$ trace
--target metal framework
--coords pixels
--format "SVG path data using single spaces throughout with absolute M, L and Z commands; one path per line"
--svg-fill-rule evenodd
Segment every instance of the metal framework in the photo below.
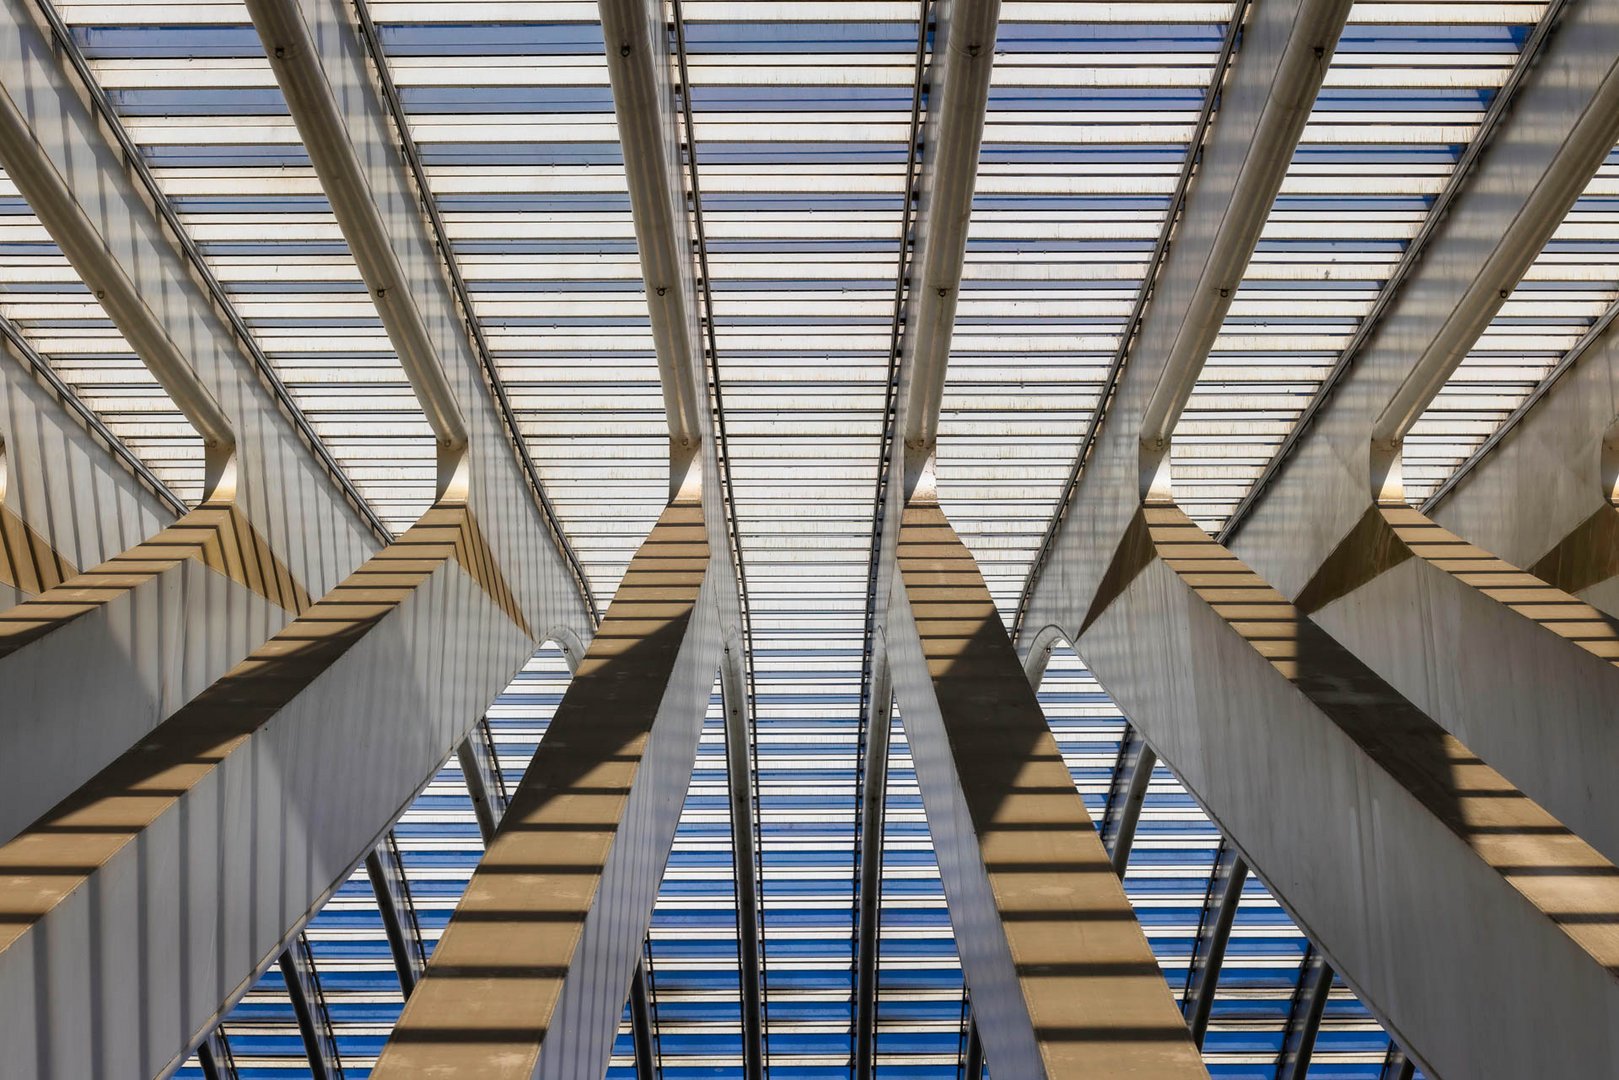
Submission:
M 1589 43 L 1619 32 L 1615 0 L 1352 10 L 1347 0 L 1033 11 L 977 0 L 805 10 L 610 0 L 516 20 L 505 7 L 250 0 L 255 26 L 214 6 L 0 0 L 38 44 L 0 47 L 0 294 L 0 452 L 1 543 L 38 545 L 70 569 L 5 586 L 26 603 L 0 620 L 0 711 L 101 714 L 91 679 L 70 687 L 74 652 L 163 687 L 141 732 L 97 722 L 113 761 L 49 761 L 68 798 L 28 792 L 0 849 L 0 1076 L 78 1077 L 111 1068 L 234 1078 L 302 1056 L 318 1078 L 365 1070 L 380 1011 L 411 998 L 377 1075 L 403 1074 L 426 1046 L 483 1076 L 475 1045 L 520 1046 L 543 1077 L 719 1071 L 963 1071 L 1056 1076 L 1078 1068 L 1183 1076 L 1230 1058 L 1236 998 L 1276 1003 L 1276 1080 L 1298 1080 L 1349 1044 L 1386 1079 L 1604 1069 L 1619 947 L 1592 911 L 1615 907 L 1613 830 L 1596 784 L 1561 783 L 1574 724 L 1611 696 L 1611 596 L 1490 558 L 1466 515 L 1526 441 L 1553 468 L 1571 451 L 1528 420 L 1612 358 L 1616 87 Z M 1369 370 L 1389 385 L 1366 426 L 1382 451 L 1418 429 L 1434 485 L 1402 493 L 1454 534 L 1389 501 L 1368 572 L 1354 532 L 1301 590 L 1288 578 L 1349 502 L 1309 492 L 1319 520 L 1288 517 L 1307 465 L 1353 421 Z M 1043 717 L 1016 657 L 1062 638 L 1102 671 Z M 1528 671 L 1498 710 L 1460 698 L 1481 653 Z M 228 497 L 236 442 L 256 449 L 242 512 L 190 507 L 194 474 Z M 1558 151 L 1528 146 L 1557 94 L 1595 102 Z M 585 662 L 570 689 L 512 670 L 543 640 Z M 1397 573 L 1420 576 L 1420 615 L 1366 614 Z M 1615 521 L 1607 488 L 1597 521 L 1558 542 L 1584 559 Z M 1385 644 L 1422 639 L 1431 655 L 1415 689 Z M 1297 982 L 1245 983 L 1301 942 Z M 1405 363 L 1381 335 L 1419 321 L 1428 335 Z M 619 589 L 625 553 L 647 533 L 648 489 L 664 513 Z M 170 513 L 183 518 L 142 546 L 107 544 Z M 436 966 L 423 935 L 455 909 Z M 1159 872 L 1125 875 L 1137 837 Z M 622 605 L 593 641 L 598 594 Z M 1159 977 L 1169 956 L 1189 957 L 1183 986 Z M 74 987 L 141 985 L 141 1002 Z M 21 725 L 0 756 L 32 760 Z M 1339 872 L 1362 883 L 1347 912 Z

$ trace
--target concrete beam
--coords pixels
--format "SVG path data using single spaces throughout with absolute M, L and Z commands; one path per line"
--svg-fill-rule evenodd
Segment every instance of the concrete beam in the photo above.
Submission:
M 569 1077 L 601 1075 L 607 1066 L 694 764 L 697 742 L 721 655 L 713 566 L 700 506 L 670 505 L 635 558 L 516 793 L 500 832 L 489 847 L 372 1076 Z
M 1064 763 L 975 563 L 935 503 L 912 501 L 899 530 L 898 575 L 886 635 L 896 694 L 913 757 L 978 1028 L 995 1074 L 1022 1077 L 1110 1076 L 1173 1077 L 1206 1076 L 1203 1065 Z
M 1167 432 L 1189 393 L 1253 251 L 1305 123 L 1350 8 L 1346 0 L 1269 0 L 1251 7 L 1178 226 L 1104 424 L 1066 504 L 1059 509 L 1049 552 L 1028 594 L 1019 647 L 1024 650 L 1045 627 L 1065 619 L 1064 610 L 1095 595 L 1104 569 L 1168 457 Z
M 1619 1048 L 1609 1036 L 1619 1012 L 1619 938 L 1606 914 L 1619 906 L 1619 870 L 1383 681 L 1170 504 L 1143 509 L 1105 572 L 1105 590 L 1083 617 L 1077 609 L 1062 629 L 1105 686 L 1320 948 L 1333 966 L 1431 1075 L 1489 1078 L 1619 1068 Z M 1555 1040 L 1520 1038 L 1523 1030 L 1560 1032 Z
M 535 641 L 469 509 L 441 504 L 396 542 L 0 850 L 0 1045 L 0 1077 L 70 1078 L 113 1073 L 156 1074 L 178 1064 L 349 872 L 530 655 Z

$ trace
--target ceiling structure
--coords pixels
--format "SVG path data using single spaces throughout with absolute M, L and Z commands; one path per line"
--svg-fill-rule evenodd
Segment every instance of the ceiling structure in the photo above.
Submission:
M 876 494 L 918 221 L 911 193 L 926 147 L 933 18 L 929 2 L 686 2 L 664 8 L 678 62 L 691 228 L 705 267 L 697 296 L 722 399 L 736 531 L 747 564 L 765 968 L 766 1068 L 782 1080 L 850 1075 L 859 1025 L 872 1022 L 883 1076 L 956 1076 L 967 1067 L 971 1022 L 939 878 L 899 720 L 893 720 L 882 850 L 876 1018 L 862 1016 L 856 991 L 861 769 L 870 682 L 869 577 Z M 941 501 L 980 565 L 1005 622 L 1014 625 L 1174 236 L 1227 63 L 1240 52 L 1247 3 L 1047 3 L 1003 2 L 939 437 Z M 472 324 L 509 398 L 510 414 L 596 604 L 604 606 L 667 496 L 663 400 L 596 4 L 357 0 L 354 11 Z M 1356 3 L 1262 236 L 1174 436 L 1185 510 L 1222 539 L 1233 533 L 1412 265 L 1566 3 Z M 433 500 L 433 437 L 322 190 L 245 7 L 211 0 L 44 4 L 89 92 L 234 329 L 383 531 L 400 534 Z M 1619 303 L 1619 155 L 1613 153 L 1406 442 L 1406 494 L 1427 501 L 1566 363 Z M 669 1077 L 746 1076 L 724 728 L 718 687 L 646 950 L 654 1053 Z M 52 371 L 179 501 L 194 505 L 203 492 L 203 445 L 10 183 L 0 176 L 0 316 L 15 347 Z M 224 1021 L 217 1044 L 240 1076 L 365 1075 L 403 1003 L 382 909 L 363 866 L 306 929 L 310 1014 L 274 968 Z M 1258 879 L 1249 879 L 1219 987 L 1204 1056 L 1217 1077 L 1278 1077 L 1304 993 L 1308 943 Z M 1172 988 L 1180 993 L 1201 931 L 1220 835 L 1166 767 L 1153 771 L 1124 882 Z M 430 950 L 484 846 L 462 767 L 452 757 L 393 830 L 410 914 Z M 1092 814 L 1101 822 L 1127 783 L 1125 720 L 1071 652 L 1047 669 L 1041 700 Z M 486 724 L 502 775 L 515 785 L 568 679 L 560 652 L 545 648 L 491 710 Z M 1399 1051 L 1341 982 L 1331 991 L 1310 1078 L 1398 1076 Z M 627 1012 L 611 1076 L 636 1076 L 634 1027 Z M 312 1064 L 310 1025 L 330 1054 Z

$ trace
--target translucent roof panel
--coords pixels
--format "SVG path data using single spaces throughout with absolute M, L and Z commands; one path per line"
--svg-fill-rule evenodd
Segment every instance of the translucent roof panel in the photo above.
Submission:
M 1355 4 L 1259 243 L 1175 433 L 1172 451 L 1177 500 L 1198 523 L 1216 532 L 1272 457 L 1371 307 L 1483 119 L 1491 100 L 1516 63 L 1522 43 L 1544 7 L 1539 4 L 1484 5 L 1456 0 L 1419 5 L 1367 0 Z
M 201 438 L 137 356 L 7 176 L 0 169 L 0 318 L 4 318 L 146 466 L 188 504 L 199 501 L 203 493 L 203 448 Z
M 1406 498 L 1419 506 L 1523 401 L 1605 312 L 1619 301 L 1619 149 L 1611 152 L 1482 336 L 1414 426 L 1404 443 L 1402 469 Z
M 852 953 L 856 764 L 866 573 L 893 315 L 918 36 L 917 6 L 849 2 L 804 9 L 765 3 L 683 5 L 714 322 L 742 544 L 747 560 L 757 684 L 770 1063 L 774 1072 L 804 1080 L 847 1076 L 852 1048 Z
M 1010 623 L 1024 582 L 1073 466 L 1074 457 L 1127 323 L 1166 215 L 1209 84 L 1231 9 L 1225 4 L 1120 5 L 1011 3 L 1002 8 L 980 163 L 940 424 L 939 489 L 946 511 L 976 559 L 1004 616 Z
M 434 445 L 429 429 L 314 172 L 244 5 L 210 0 L 195 6 L 139 0 L 122 5 L 65 5 L 60 9 L 117 115 L 253 337 L 340 466 L 390 530 L 402 533 L 426 509 L 435 491 Z
M 596 5 L 546 0 L 525 4 L 378 2 L 369 5 L 418 150 L 479 320 L 543 481 L 603 608 L 632 556 L 667 498 L 667 427 Z

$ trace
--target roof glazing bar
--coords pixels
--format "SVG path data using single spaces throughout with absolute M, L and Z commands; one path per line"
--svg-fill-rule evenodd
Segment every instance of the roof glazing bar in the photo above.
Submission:
M 874 1073 L 876 984 L 880 925 L 882 844 L 885 829 L 889 739 L 886 716 L 892 698 L 886 653 L 879 650 L 876 637 L 890 471 L 896 434 L 902 339 L 912 263 L 916 250 L 914 228 L 919 199 L 917 180 L 922 148 L 922 115 L 927 92 L 927 55 L 930 27 L 930 0 L 920 0 L 919 7 L 905 184 L 887 372 L 868 561 L 856 751 L 856 806 L 853 894 L 855 1013 L 851 1038 L 855 1080 L 871 1080 Z
M 1194 1041 L 1201 1049 L 1205 1039 L 1225 953 L 1248 874 L 1248 865 L 1229 839 L 1222 834 L 1203 907 L 1183 995 L 1183 1008 Z
M 410 996 L 426 964 L 426 958 L 417 917 L 394 831 L 390 829 L 365 857 L 365 865 L 404 997 Z
M 1305 1080 L 1334 976 L 1333 969 L 1312 942 L 1307 947 L 1300 969 L 1298 982 L 1285 1031 L 1283 1049 L 1277 1065 L 1276 1080 Z
M 223 1031 L 216 1027 L 197 1048 L 197 1058 L 206 1080 L 238 1080 L 238 1072 L 228 1040 Z
M 1127 723 L 1121 741 L 1119 753 L 1113 771 L 1100 829 L 1103 841 L 1108 850 L 1114 871 L 1122 879 L 1126 872 L 1141 811 L 1157 761 L 1157 756 L 1134 725 Z
M 715 323 L 695 126 L 693 116 L 683 13 L 680 0 L 670 0 L 670 44 L 677 68 L 682 148 L 674 148 L 691 188 L 688 196 L 690 245 L 697 261 L 696 304 L 692 309 L 698 320 L 712 439 L 713 462 L 719 473 L 725 539 L 734 575 L 736 633 L 727 630 L 720 671 L 725 743 L 741 999 L 744 1075 L 750 1080 L 760 1080 L 769 1070 L 769 1035 L 764 1002 L 767 991 L 768 965 L 764 940 L 763 862 L 757 734 L 757 687 L 754 660 L 754 635 L 747 569 L 738 519 Z
M 301 930 L 282 954 L 278 963 L 298 1025 L 314 1080 L 342 1080 L 344 1075 L 329 1014 L 320 988 L 319 975 L 305 934 Z

